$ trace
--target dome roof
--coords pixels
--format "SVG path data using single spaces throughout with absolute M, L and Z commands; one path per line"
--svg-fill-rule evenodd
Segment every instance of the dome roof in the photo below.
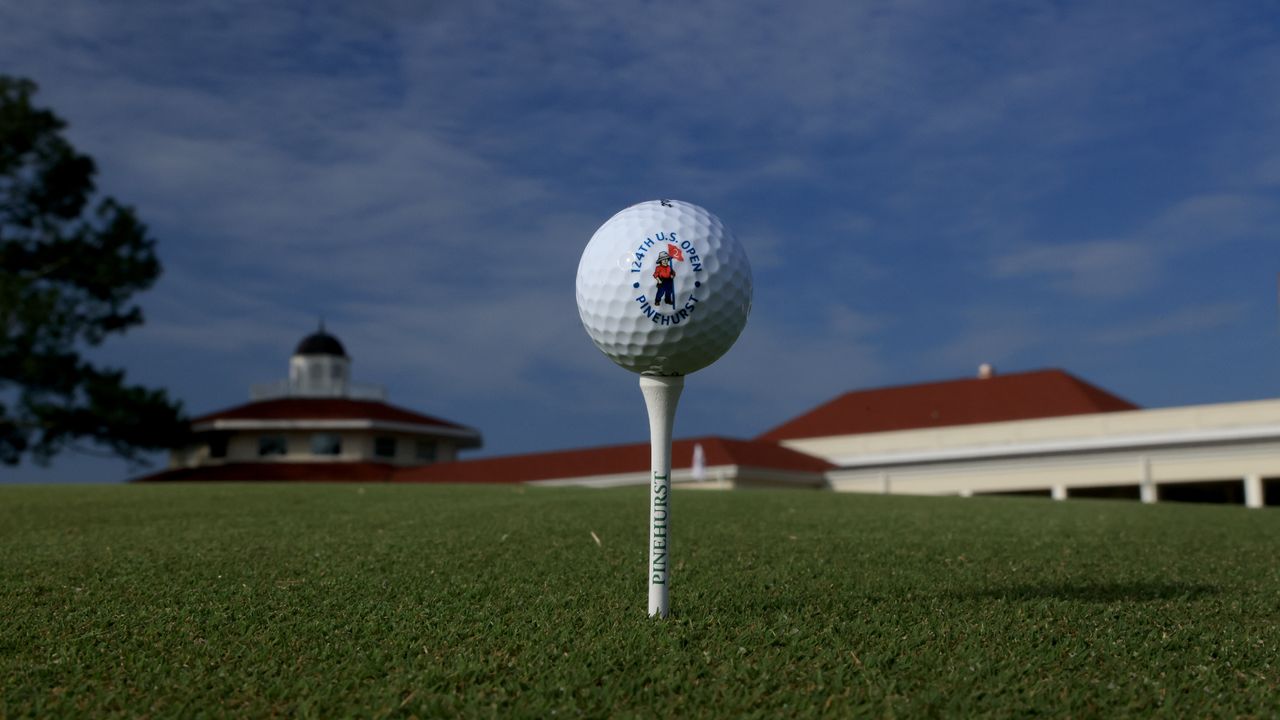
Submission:
M 307 336 L 300 341 L 294 353 L 296 355 L 327 355 L 343 357 L 347 357 L 344 347 L 338 339 L 332 335 L 325 332 L 322 326 L 319 330 Z

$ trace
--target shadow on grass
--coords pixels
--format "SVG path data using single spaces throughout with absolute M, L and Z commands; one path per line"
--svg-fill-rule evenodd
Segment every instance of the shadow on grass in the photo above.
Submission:
M 989 600 L 993 599 L 1018 601 L 1035 600 L 1059 600 L 1100 603 L 1165 601 L 1170 600 L 1191 600 L 1217 594 L 1221 590 L 1213 585 L 1155 580 L 1151 581 L 1103 583 L 1099 582 L 1022 584 L 955 593 L 956 599 Z

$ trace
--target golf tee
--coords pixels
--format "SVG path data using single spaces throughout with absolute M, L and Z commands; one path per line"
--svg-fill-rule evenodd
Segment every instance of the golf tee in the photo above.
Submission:
M 684 376 L 655 376 L 641 375 L 640 385 L 645 401 L 649 419 L 651 447 L 648 586 L 649 590 L 648 615 L 665 618 L 669 615 L 670 549 L 671 446 L 674 418 L 678 401 L 684 384 Z

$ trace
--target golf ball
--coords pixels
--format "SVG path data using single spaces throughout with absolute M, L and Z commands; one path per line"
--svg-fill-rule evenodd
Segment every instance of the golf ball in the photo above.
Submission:
M 576 295 L 581 321 L 595 345 L 617 364 L 636 373 L 665 376 L 686 375 L 709 365 L 730 349 L 744 328 L 752 301 L 752 274 L 744 249 L 717 216 L 696 205 L 674 200 L 654 200 L 634 205 L 614 215 L 597 230 L 584 250 L 577 270 Z

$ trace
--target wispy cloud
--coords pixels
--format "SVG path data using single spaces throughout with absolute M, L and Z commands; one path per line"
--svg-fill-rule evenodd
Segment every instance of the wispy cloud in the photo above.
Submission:
M 994 275 L 1000 278 L 1034 276 L 1049 276 L 1055 287 L 1075 295 L 1090 298 L 1104 298 L 1119 297 L 1145 291 L 1155 283 L 1160 274 L 1158 255 L 1151 247 L 1139 242 L 1116 240 L 1101 240 L 1068 245 L 1032 247 L 994 259 Z
M 1154 339 L 1175 336 L 1200 334 L 1239 322 L 1245 318 L 1249 306 L 1239 303 L 1221 303 L 1205 306 L 1184 307 L 1136 322 L 1129 322 L 1104 329 L 1092 337 L 1094 342 L 1105 344 L 1135 344 Z
M 1053 244 L 1026 244 L 990 258 L 991 274 L 997 278 L 1047 278 L 1053 288 L 1078 297 L 1093 299 L 1122 298 L 1150 291 L 1166 281 L 1168 264 L 1183 255 L 1223 246 L 1242 239 L 1257 239 L 1266 235 L 1280 214 L 1280 205 L 1273 199 L 1255 195 L 1215 193 L 1194 196 L 1175 202 L 1128 237 Z
M 981 363 L 990 363 L 1000 367 L 1016 367 L 1023 365 L 1029 351 L 1046 342 L 1047 319 L 1042 312 L 1030 308 L 977 305 L 959 308 L 947 315 L 954 320 L 954 327 L 943 338 L 942 342 L 928 353 L 928 364 L 933 372 L 945 377 L 975 372 Z

